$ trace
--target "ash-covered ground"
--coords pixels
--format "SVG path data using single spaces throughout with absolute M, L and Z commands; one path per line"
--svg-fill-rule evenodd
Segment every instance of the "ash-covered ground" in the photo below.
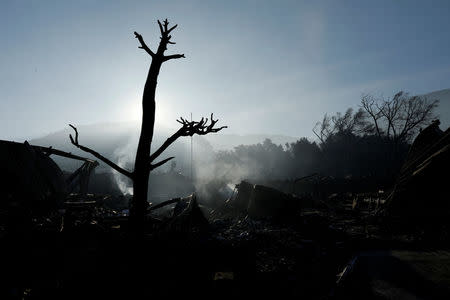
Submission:
M 333 198 L 313 208 L 300 208 L 290 211 L 278 211 L 276 216 L 263 215 L 264 209 L 252 207 L 256 201 L 264 207 L 279 192 L 268 188 L 269 197 L 261 200 L 250 197 L 250 203 L 243 209 L 243 196 L 239 192 L 222 205 L 213 209 L 197 202 L 195 196 L 175 200 L 169 205 L 151 211 L 147 220 L 145 236 L 135 236 L 128 231 L 127 216 L 106 206 L 113 200 L 100 196 L 72 196 L 65 204 L 64 210 L 11 227 L 11 222 L 2 227 L 2 272 L 4 276 L 1 292 L 4 297 L 17 299 L 111 297 L 132 298 L 143 296 L 250 296 L 255 297 L 271 295 L 276 296 L 303 297 L 310 299 L 390 299 L 396 295 L 403 297 L 413 296 L 425 299 L 442 299 L 449 295 L 448 285 L 450 277 L 447 267 L 450 257 L 448 250 L 446 222 L 427 222 L 428 226 L 405 226 L 404 221 L 382 216 L 376 206 L 380 199 L 362 200 L 359 207 L 355 207 L 355 198 L 349 195 L 337 203 Z M 292 197 L 286 197 L 283 201 L 291 201 Z

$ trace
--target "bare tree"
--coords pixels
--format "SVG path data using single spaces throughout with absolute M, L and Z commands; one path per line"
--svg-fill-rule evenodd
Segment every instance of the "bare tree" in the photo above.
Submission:
M 380 111 L 377 107 L 375 98 L 372 95 L 366 94 L 362 96 L 361 102 L 361 106 L 367 114 L 371 120 L 372 120 L 374 129 L 376 134 L 380 137 L 382 133 L 380 128 L 379 121 L 382 116 L 381 112 Z
M 321 122 L 317 122 L 312 132 L 319 138 L 322 144 L 330 137 L 336 134 L 349 133 L 357 135 L 368 135 L 375 134 L 380 137 L 386 137 L 396 144 L 400 142 L 409 142 L 417 133 L 422 126 L 426 126 L 430 124 L 432 120 L 436 118 L 434 111 L 440 101 L 436 100 L 430 100 L 422 96 L 410 96 L 402 91 L 394 95 L 391 99 L 378 99 L 368 94 L 362 95 L 360 109 L 355 113 L 351 107 L 343 114 L 339 112 L 332 116 L 325 114 Z
M 434 111 L 440 101 L 436 100 L 430 100 L 422 96 L 410 96 L 402 91 L 400 91 L 391 99 L 386 100 L 382 99 L 376 99 L 369 95 L 363 95 L 361 102 L 361 106 L 373 121 L 376 131 L 379 136 L 385 136 L 395 142 L 406 141 L 410 141 L 417 133 L 421 126 L 426 126 L 436 117 Z
M 320 121 L 315 124 L 315 126 L 312 131 L 319 139 L 321 143 L 324 143 L 328 137 L 332 135 L 335 131 L 334 127 L 331 124 L 331 117 L 330 117 L 326 114 L 325 114 L 321 122 Z
M 151 171 L 175 157 L 166 158 L 158 162 L 154 162 L 174 141 L 183 136 L 204 135 L 217 132 L 226 127 L 214 128 L 218 120 L 213 120 L 213 113 L 208 124 L 208 119 L 203 118 L 199 121 L 188 121 L 182 118 L 177 121 L 183 126 L 165 141 L 154 153 L 150 154 L 151 145 L 154 131 L 155 115 L 155 94 L 159 72 L 163 63 L 172 59 L 185 58 L 184 54 L 164 55 L 168 44 L 175 44 L 171 39 L 170 33 L 178 26 L 168 27 L 169 23 L 166 18 L 162 24 L 158 19 L 158 23 L 161 35 L 159 45 L 156 52 L 153 52 L 146 44 L 143 38 L 139 33 L 135 32 L 134 33 L 140 44 L 140 48 L 144 50 L 151 56 L 152 60 L 147 77 L 143 92 L 142 107 L 143 112 L 142 116 L 141 131 L 137 149 L 133 173 L 124 169 L 90 148 L 79 144 L 78 137 L 78 131 L 73 125 L 69 125 L 75 130 L 75 139 L 70 134 L 70 139 L 72 144 L 84 151 L 93 155 L 120 173 L 130 178 L 133 183 L 133 196 L 130 211 L 130 221 L 133 229 L 138 230 L 143 230 L 143 225 L 148 206 L 147 200 L 149 175 Z
M 313 133 L 317 136 L 322 144 L 331 136 L 338 133 L 343 134 L 347 133 L 354 134 L 361 134 L 366 132 L 370 130 L 371 126 L 367 121 L 367 117 L 365 112 L 361 109 L 354 113 L 354 109 L 350 108 L 343 114 L 339 112 L 330 117 L 326 113 L 321 122 L 317 122 L 313 129 Z

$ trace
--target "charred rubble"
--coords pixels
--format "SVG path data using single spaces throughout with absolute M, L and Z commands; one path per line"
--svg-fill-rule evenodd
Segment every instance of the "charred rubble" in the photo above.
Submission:
M 358 191 L 347 189 L 330 189 L 332 179 L 315 174 L 297 179 L 290 192 L 247 181 L 240 182 L 227 200 L 211 207 L 193 194 L 148 205 L 144 236 L 136 236 L 130 231 L 126 206 L 130 198 L 86 193 L 90 175 L 97 162 L 53 149 L 4 141 L 0 143 L 4 180 L 1 187 L 2 199 L 1 208 L 2 272 L 5 277 L 0 288 L 1 298 L 23 299 L 95 297 L 188 296 L 293 296 L 311 299 L 386 299 L 401 298 L 444 299 L 450 295 L 448 266 L 450 255 L 448 245 L 449 207 L 445 173 L 449 168 L 450 130 L 443 132 L 436 121 L 420 133 L 413 143 L 395 185 L 391 189 Z M 81 160 L 84 164 L 74 173 L 66 177 L 49 156 L 57 154 Z

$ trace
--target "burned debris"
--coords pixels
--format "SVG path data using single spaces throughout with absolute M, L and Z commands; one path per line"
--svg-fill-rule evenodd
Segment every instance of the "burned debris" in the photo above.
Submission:
M 231 197 L 225 202 L 219 210 L 223 212 L 228 211 L 229 214 L 242 215 L 248 215 L 250 218 L 257 219 L 269 218 L 282 219 L 294 216 L 300 212 L 301 203 L 301 199 L 291 194 L 287 194 L 273 188 L 262 185 L 256 185 L 252 184 L 247 181 L 243 181 L 236 185 L 235 190 Z
M 405 162 L 400 172 L 398 180 L 393 191 L 388 200 L 388 204 L 387 211 L 392 215 L 414 217 L 447 218 L 450 213 L 450 205 L 447 186 L 448 177 L 446 174 L 450 165 L 450 131 L 448 128 L 444 133 L 439 127 L 439 121 L 435 121 L 423 130 L 419 134 L 412 145 Z
M 36 212 L 42 209 L 56 208 L 61 205 L 67 193 L 67 184 L 64 179 L 62 172 L 56 164 L 40 149 L 32 146 L 26 142 L 22 144 L 8 141 L 0 141 L 0 153 L 2 161 L 2 171 L 4 180 L 1 181 L 2 202 L 1 205 L 6 205 L 12 207 L 20 208 Z
M 200 281 L 205 292 L 227 295 L 284 295 L 306 297 L 312 299 L 345 299 L 376 298 L 387 299 L 393 295 L 437 296 L 448 293 L 444 271 L 437 267 L 438 262 L 448 258 L 447 243 L 448 225 L 445 181 L 441 174 L 448 165 L 448 131 L 442 132 L 436 122 L 421 132 L 413 144 L 393 190 L 362 191 L 354 188 L 355 183 L 347 179 L 343 181 L 315 174 L 286 182 L 256 184 L 245 181 L 240 182 L 224 202 L 205 202 L 195 194 L 148 204 L 143 236 L 130 235 L 128 212 L 130 197 L 86 193 L 90 175 L 98 163 L 54 149 L 3 141 L 0 148 L 9 179 L 3 187 L 2 215 L 18 217 L 15 223 L 3 222 L 3 241 L 7 246 L 1 254 L 11 256 L 17 244 L 17 234 L 21 235 L 20 244 L 27 244 L 33 250 L 20 270 L 28 270 L 31 278 L 20 277 L 16 271 L 18 258 L 7 263 L 4 270 L 16 276 L 9 284 L 21 293 L 38 297 L 47 294 L 46 286 L 63 298 L 73 293 L 80 296 L 91 295 L 92 288 L 99 295 L 109 295 L 106 287 L 117 286 L 116 292 L 134 294 L 138 290 L 147 294 L 164 294 L 172 283 L 181 288 L 174 295 L 196 294 L 195 283 Z M 80 159 L 83 165 L 72 174 L 65 176 L 48 155 L 59 154 L 71 159 Z M 151 283 L 141 285 L 137 274 L 120 280 L 112 270 L 117 267 L 125 273 L 145 270 Z M 36 281 L 31 268 L 37 268 L 47 275 Z M 425 243 L 442 249 L 435 253 L 423 248 Z M 36 260 L 45 261 L 52 273 L 43 270 Z M 28 224 L 26 230 L 17 231 L 19 221 Z M 407 282 L 415 282 L 422 288 L 412 289 L 407 287 Z M 56 251 L 61 248 L 70 257 L 61 257 Z M 124 255 L 129 255 L 134 259 L 117 261 Z M 430 275 L 424 272 L 430 268 L 436 268 Z M 65 267 L 56 271 L 63 260 Z M 260 282 L 271 282 L 262 287 Z

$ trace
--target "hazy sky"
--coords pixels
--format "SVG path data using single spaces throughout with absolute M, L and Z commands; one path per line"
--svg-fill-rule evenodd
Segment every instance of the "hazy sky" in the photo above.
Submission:
M 157 91 L 157 118 L 163 124 L 176 127 L 175 118 L 193 112 L 194 117 L 215 112 L 222 122 L 230 126 L 228 133 L 261 133 L 309 136 L 314 125 L 326 112 L 342 111 L 359 103 L 360 95 L 367 92 L 389 96 L 402 89 L 414 94 L 421 94 L 450 87 L 450 17 L 450 1 L 229 1 L 19 1 L 2 0 L 0 4 L 0 139 L 20 139 L 34 137 L 65 128 L 67 123 L 82 124 L 122 121 L 138 119 L 142 91 L 151 58 L 139 47 L 132 31 L 140 32 L 151 48 L 156 49 L 160 33 L 155 19 L 165 17 L 179 25 L 172 38 L 176 43 L 166 53 L 185 53 L 187 59 L 173 60 L 163 65 Z

